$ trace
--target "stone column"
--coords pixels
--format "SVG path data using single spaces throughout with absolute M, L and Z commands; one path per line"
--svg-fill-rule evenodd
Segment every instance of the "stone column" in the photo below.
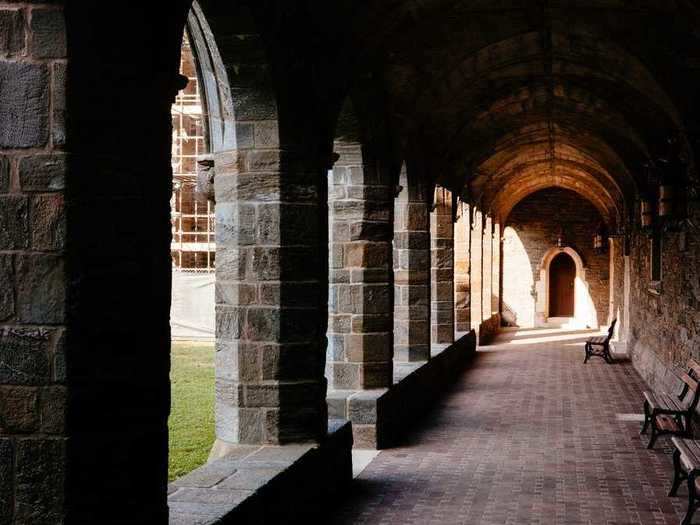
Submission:
M 327 205 L 325 170 L 316 159 L 306 159 L 283 150 L 269 148 L 262 150 L 242 150 L 219 153 L 215 156 L 217 209 L 216 378 L 216 425 L 217 441 L 211 457 L 226 453 L 227 446 L 237 444 L 278 444 L 319 440 L 327 432 L 326 383 L 323 375 L 327 318 L 326 302 L 327 284 Z
M 492 316 L 492 298 L 493 294 L 492 283 L 493 272 L 492 268 L 493 258 L 493 246 L 492 223 L 492 218 L 488 216 L 484 215 L 483 244 L 483 253 L 482 260 L 483 264 L 482 279 L 482 283 L 483 297 L 482 301 L 483 315 L 482 317 L 483 321 L 488 321 Z
M 461 202 L 457 221 L 454 226 L 454 270 L 455 292 L 454 298 L 455 304 L 455 327 L 457 332 L 467 332 L 471 330 L 470 302 L 470 237 L 471 233 L 470 214 L 470 208 L 468 204 Z
M 501 228 L 497 219 L 493 219 L 492 246 L 492 294 L 491 307 L 493 315 L 500 315 L 501 280 Z
M 438 188 L 436 192 L 436 200 L 434 209 L 430 216 L 431 236 L 431 343 L 436 344 L 448 344 L 454 342 L 454 226 L 452 218 L 452 193 L 443 188 Z
M 483 319 L 483 310 L 482 306 L 483 290 L 482 278 L 483 262 L 482 258 L 483 250 L 483 217 L 481 212 L 477 209 L 472 209 L 471 234 L 470 290 L 471 288 L 471 327 L 478 332 Z
M 414 182 L 404 169 L 400 178 L 401 191 L 395 202 L 394 243 L 394 363 L 409 363 L 427 361 L 430 357 L 430 229 L 426 190 L 418 181 Z
M 364 163 L 360 144 L 345 145 L 336 143 L 335 150 L 340 156 L 330 174 L 330 237 L 331 241 L 329 307 L 329 324 L 326 372 L 331 388 L 338 390 L 357 390 L 390 387 L 393 379 L 392 350 L 392 305 L 391 246 L 393 206 L 393 189 L 387 175 L 373 162 Z

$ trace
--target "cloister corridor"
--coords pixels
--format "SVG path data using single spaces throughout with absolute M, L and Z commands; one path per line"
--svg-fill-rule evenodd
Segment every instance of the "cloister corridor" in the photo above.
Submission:
M 382 451 L 356 479 L 352 496 L 346 499 L 332 524 L 474 524 L 677 524 L 684 514 L 687 497 L 683 488 L 676 499 L 667 497 L 672 471 L 669 444 L 662 440 L 653 452 L 645 448 L 647 438 L 639 436 L 638 414 L 641 410 L 644 383 L 628 361 L 621 360 L 610 366 L 597 358 L 583 365 L 583 342 L 589 333 L 539 329 L 503 333 L 492 345 L 480 348 L 472 365 L 438 405 L 397 448 Z

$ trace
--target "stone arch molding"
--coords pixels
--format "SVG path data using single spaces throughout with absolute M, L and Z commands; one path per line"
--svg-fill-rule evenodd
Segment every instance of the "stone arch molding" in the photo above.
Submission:
M 558 254 L 565 253 L 572 258 L 576 266 L 574 312 L 574 317 L 565 327 L 580 329 L 586 328 L 599 329 L 597 313 L 589 291 L 589 285 L 586 278 L 586 267 L 583 260 L 576 250 L 570 247 L 552 247 L 544 255 L 538 267 L 539 273 L 539 278 L 535 283 L 536 302 L 535 307 L 535 324 L 540 327 L 549 326 L 549 280 L 551 263 Z

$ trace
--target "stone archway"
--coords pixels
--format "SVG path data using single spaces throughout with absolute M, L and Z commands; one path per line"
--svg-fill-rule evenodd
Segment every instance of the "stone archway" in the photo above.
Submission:
M 548 321 L 551 317 L 550 310 L 550 274 L 552 263 L 559 254 L 567 254 L 575 263 L 576 273 L 574 283 L 574 311 L 572 321 L 565 326 L 573 328 L 586 328 L 595 329 L 599 327 L 595 308 L 589 292 L 589 285 L 586 279 L 586 269 L 583 260 L 576 250 L 570 247 L 552 247 L 544 255 L 539 266 L 539 278 L 535 284 L 536 299 L 535 326 L 548 326 Z

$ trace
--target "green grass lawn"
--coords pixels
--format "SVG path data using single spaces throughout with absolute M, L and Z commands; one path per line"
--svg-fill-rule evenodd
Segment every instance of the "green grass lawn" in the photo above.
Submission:
M 172 347 L 171 362 L 172 402 L 169 423 L 170 440 L 169 451 L 169 477 L 171 481 L 206 463 L 207 458 L 214 441 L 214 349 L 213 344 L 182 342 L 173 342 Z

